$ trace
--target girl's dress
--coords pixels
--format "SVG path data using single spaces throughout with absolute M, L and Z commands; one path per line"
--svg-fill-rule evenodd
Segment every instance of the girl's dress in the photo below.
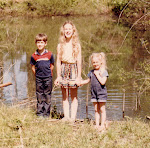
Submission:
M 76 79 L 78 74 L 77 69 L 77 63 L 76 59 L 72 56 L 72 50 L 68 49 L 67 49 L 65 50 L 64 51 L 62 56 L 61 65 L 61 73 L 62 81 L 61 86 L 65 88 L 75 88 L 78 86 L 75 84 L 74 83 Z
M 107 100 L 107 89 L 105 85 L 101 85 L 101 84 L 98 80 L 94 73 L 94 70 L 91 70 L 88 74 L 89 79 L 90 77 L 91 83 L 91 102 L 106 102 Z M 108 77 L 108 73 L 107 70 L 105 70 L 102 75 L 104 77 Z

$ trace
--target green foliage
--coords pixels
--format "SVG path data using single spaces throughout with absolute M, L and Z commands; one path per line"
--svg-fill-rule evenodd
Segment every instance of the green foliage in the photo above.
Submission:
M 138 95 L 139 96 L 140 96 L 144 93 L 150 90 L 150 65 L 150 61 L 146 59 L 144 59 L 146 60 L 140 63 L 139 64 L 137 69 L 135 70 L 126 71 L 125 69 L 121 68 L 118 73 L 118 77 L 120 81 L 125 82 L 131 82 L 126 85 L 133 85 L 133 88 L 135 88 Z
M 99 14 L 107 7 L 107 3 L 103 0 L 102 2 L 99 2 L 99 0 L 81 0 L 83 1 L 77 0 L 33 0 L 21 0 L 23 1 L 7 0 L 9 1 L 2 2 L 0 0 L 1 4 L 1 8 L 3 8 L 7 15 L 7 10 L 12 13 L 10 14 L 19 15 L 24 15 L 24 14 L 28 15 L 37 16 L 41 16 L 66 15 L 84 15 Z
M 59 113 L 58 114 L 57 107 L 58 106 L 54 105 L 52 110 L 51 113 L 51 118 L 56 119 L 61 119 L 65 116 L 63 114 Z
M 116 2 L 116 1 L 111 3 L 111 4 L 113 7 L 113 9 L 112 9 L 117 16 L 118 16 L 122 13 L 120 21 L 122 21 L 120 22 L 129 26 L 131 26 L 137 21 L 138 21 L 134 28 L 136 28 L 138 30 L 143 30 L 144 32 L 145 28 L 147 30 L 149 20 L 150 16 L 150 3 L 146 1 L 139 1 L 135 0 L 129 1 L 130 0 L 126 1 L 128 0 L 124 1 L 120 1 Z M 143 19 L 140 18 L 143 17 Z
M 120 13 L 127 4 L 128 2 L 128 0 L 114 0 L 110 2 L 107 4 L 113 6 L 112 10 L 115 14 L 119 16 Z
M 4 9 L 5 5 L 6 7 L 6 2 L 3 1 L 2 3 L 0 0 L 0 8 L 3 9 Z
M 120 21 L 118 22 L 133 28 L 129 28 L 135 31 L 137 32 L 135 33 L 133 33 L 133 35 L 137 43 L 137 44 L 134 45 L 134 42 L 132 46 L 133 53 L 133 57 L 135 57 L 137 53 L 138 54 L 144 54 L 144 52 L 147 52 L 149 55 L 149 43 L 150 39 L 148 34 L 150 33 L 148 27 L 149 29 L 150 8 L 150 4 L 145 1 L 139 1 L 135 0 L 129 1 L 131 0 L 126 1 L 118 0 L 117 1 L 113 1 L 110 3 L 109 3 L 112 7 L 113 5 L 113 11 L 117 16 L 121 16 L 120 17 L 118 21 Z M 133 65 L 133 69 L 129 69 L 126 67 L 119 69 L 118 78 L 123 82 L 128 82 L 135 88 L 139 95 L 143 94 L 146 90 L 149 90 L 149 84 L 150 86 L 149 79 L 149 62 L 148 58 L 149 56 L 145 57 L 143 57 L 143 58 L 140 62 L 140 64 Z M 137 48 L 141 49 L 138 52 Z M 140 43 L 142 43 L 142 47 L 141 45 Z
M 118 75 L 119 79 L 124 82 L 128 80 L 129 79 L 133 78 L 133 72 L 132 71 L 130 72 L 125 71 L 124 67 L 123 69 L 122 67 L 120 70 L 119 68 Z
M 148 60 L 144 61 L 144 62 L 140 64 L 141 68 L 141 70 L 144 74 L 145 76 L 148 75 L 146 76 L 150 75 L 150 61 Z

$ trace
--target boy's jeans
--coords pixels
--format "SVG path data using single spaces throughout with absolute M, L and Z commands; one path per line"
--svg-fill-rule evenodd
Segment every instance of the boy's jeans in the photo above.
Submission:
M 48 116 L 50 115 L 51 99 L 52 83 L 52 77 L 44 78 L 40 78 L 36 77 L 36 87 L 37 103 L 37 115 L 40 116 Z

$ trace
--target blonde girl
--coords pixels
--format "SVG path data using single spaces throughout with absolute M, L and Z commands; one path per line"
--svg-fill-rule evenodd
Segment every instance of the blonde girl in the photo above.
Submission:
M 64 114 L 64 120 L 71 120 L 75 121 L 77 112 L 78 104 L 77 91 L 79 84 L 80 86 L 81 74 L 81 47 L 79 42 L 77 30 L 74 24 L 70 21 L 66 21 L 62 26 L 60 29 L 60 34 L 59 43 L 57 47 L 57 77 L 55 81 L 55 85 L 61 85 L 62 94 L 62 98 Z M 71 105 L 71 117 L 70 119 L 69 110 L 69 92 L 70 90 L 71 100 L 72 100 Z
M 101 53 L 93 53 L 91 56 L 91 61 L 93 68 L 88 74 L 88 79 L 82 81 L 81 84 L 82 85 L 86 84 L 90 82 L 91 82 L 91 103 L 92 101 L 95 109 L 95 113 L 96 127 L 99 131 L 101 131 L 105 130 L 106 126 L 106 106 L 105 106 L 107 99 L 107 90 L 105 84 L 107 80 L 108 74 L 107 70 L 106 69 L 106 60 L 105 55 L 102 51 Z M 99 125 L 99 121 L 101 121 L 101 125 Z M 101 113 L 101 117 L 100 115 Z

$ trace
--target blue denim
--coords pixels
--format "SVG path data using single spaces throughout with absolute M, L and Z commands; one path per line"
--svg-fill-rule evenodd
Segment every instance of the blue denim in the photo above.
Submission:
M 91 102 L 106 102 L 107 100 L 107 90 L 106 86 L 101 84 L 98 80 L 94 73 L 94 70 L 91 70 L 88 74 L 88 76 L 91 80 Z M 108 73 L 106 70 L 105 73 L 102 75 L 108 77 Z
M 37 115 L 40 116 L 49 116 L 50 114 L 51 103 L 51 99 L 52 83 L 52 77 L 44 78 L 42 78 L 36 77 L 36 88 L 37 104 Z

